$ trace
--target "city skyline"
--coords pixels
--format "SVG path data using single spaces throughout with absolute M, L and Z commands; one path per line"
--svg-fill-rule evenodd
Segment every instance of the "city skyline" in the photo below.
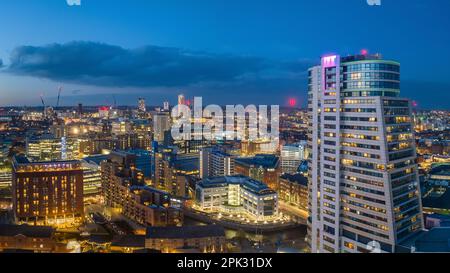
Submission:
M 445 27 L 449 19 L 443 12 L 450 4 L 442 1 L 384 1 L 381 6 L 369 6 L 364 0 L 340 1 L 284 1 L 284 5 L 248 1 L 239 4 L 239 10 L 233 3 L 197 1 L 188 5 L 177 1 L 161 3 L 134 0 L 132 5 L 121 6 L 119 1 L 82 1 L 82 6 L 68 6 L 63 0 L 49 2 L 44 5 L 36 2 L 5 1 L 3 5 L 6 15 L 0 19 L 2 24 L 14 27 L 1 30 L 6 38 L 0 42 L 1 71 L 0 76 L 0 106 L 41 106 L 40 95 L 44 95 L 47 105 L 56 105 L 58 90 L 62 86 L 61 106 L 92 105 L 113 105 L 114 98 L 122 105 L 136 105 L 137 98 L 145 98 L 148 105 L 161 105 L 169 97 L 173 106 L 177 94 L 184 93 L 187 98 L 202 96 L 207 103 L 236 104 L 277 104 L 288 107 L 290 98 L 295 98 L 300 107 L 306 107 L 307 68 L 316 64 L 317 59 L 332 50 L 346 56 L 365 49 L 372 53 L 384 53 L 383 57 L 400 62 L 402 73 L 402 96 L 414 100 L 421 109 L 448 109 L 450 83 L 446 64 L 450 58 L 446 49 L 450 43 L 450 39 Z M 339 20 L 344 27 L 338 31 L 329 31 L 326 25 L 316 24 L 316 28 L 308 27 L 319 15 L 328 20 Z M 21 12 L 28 20 L 19 20 L 11 15 Z M 377 20 L 381 14 L 387 17 Z
M 450 253 L 450 81 L 448 64 L 450 60 L 449 2 L 440 0 L 283 0 L 279 1 L 173 0 L 59 0 L 35 1 L 3 0 L 0 21 L 0 99 L 0 254 L 32 253 L 144 254 L 166 268 L 211 270 L 268 269 L 284 264 L 276 253 L 295 253 L 293 264 L 299 264 L 301 254 L 327 253 Z M 173 254 L 168 262 L 158 259 L 160 254 Z

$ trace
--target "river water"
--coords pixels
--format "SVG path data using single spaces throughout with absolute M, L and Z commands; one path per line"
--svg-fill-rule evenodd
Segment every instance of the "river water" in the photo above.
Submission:
M 302 226 L 291 229 L 275 232 L 266 233 L 256 232 L 248 232 L 240 230 L 225 229 L 225 234 L 227 239 L 233 247 L 234 252 L 252 253 L 257 252 L 269 253 L 280 252 L 304 252 L 306 247 L 305 239 L 306 235 L 306 226 Z M 205 225 L 205 223 L 186 217 L 184 221 L 184 225 L 191 226 Z

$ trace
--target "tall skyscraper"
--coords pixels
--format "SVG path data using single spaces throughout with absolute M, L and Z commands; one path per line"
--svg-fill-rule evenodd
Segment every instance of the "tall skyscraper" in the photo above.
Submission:
M 82 118 L 83 116 L 83 105 L 84 104 L 80 103 L 78 105 L 78 114 L 79 118 Z
M 186 101 L 185 96 L 184 94 L 180 94 L 178 97 L 178 104 L 181 105 L 186 105 Z
M 165 111 L 169 111 L 170 109 L 170 105 L 168 101 L 165 101 L 163 104 L 163 110 Z
M 376 247 L 382 252 L 394 252 L 397 245 L 405 241 L 423 228 L 423 221 L 415 146 L 412 122 L 411 104 L 408 100 L 399 98 L 400 88 L 400 64 L 393 61 L 383 60 L 380 55 L 363 54 L 345 57 L 335 55 L 322 57 L 321 65 L 309 69 L 309 91 L 308 95 L 309 113 L 309 201 L 308 241 L 312 252 L 367 252 L 370 247 Z
M 154 116 L 154 140 L 160 142 L 164 141 L 164 134 L 165 132 L 171 130 L 170 117 L 167 113 L 159 113 L 155 115 Z
M 145 113 L 146 111 L 146 103 L 144 98 L 139 98 L 138 103 L 138 108 L 139 112 Z

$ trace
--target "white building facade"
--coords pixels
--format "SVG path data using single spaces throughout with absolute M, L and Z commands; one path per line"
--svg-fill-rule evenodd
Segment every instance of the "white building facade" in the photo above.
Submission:
M 278 194 L 269 188 L 263 183 L 244 176 L 225 176 L 206 179 L 199 182 L 196 187 L 196 203 L 203 211 L 231 213 L 244 213 L 250 216 L 253 220 L 264 221 L 273 219 L 278 216 Z
M 360 55 L 345 57 L 333 55 L 323 57 L 321 65 L 309 69 L 309 90 L 308 97 L 309 119 L 308 145 L 309 159 L 309 207 L 308 234 L 307 239 L 312 252 L 330 253 L 349 252 L 371 252 L 375 248 L 381 252 L 395 252 L 395 246 L 423 229 L 423 222 L 415 144 L 412 122 L 411 104 L 408 100 L 399 98 L 400 88 L 400 66 L 397 62 L 382 60 L 380 55 Z
M 229 176 L 234 175 L 234 167 L 235 165 L 234 160 L 234 156 L 224 152 L 218 150 L 214 148 L 203 148 L 200 152 L 200 178 L 205 179 L 203 178 L 222 176 Z
M 307 160 L 307 153 L 306 151 L 307 141 L 291 144 L 284 145 L 281 149 L 281 154 L 280 159 L 282 172 L 292 174 L 297 173 L 299 166 L 303 160 Z

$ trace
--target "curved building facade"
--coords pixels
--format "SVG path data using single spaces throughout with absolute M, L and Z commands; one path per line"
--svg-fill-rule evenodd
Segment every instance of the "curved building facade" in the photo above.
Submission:
M 382 59 L 380 55 L 359 55 L 344 57 L 330 55 L 322 58 L 321 65 L 309 69 L 309 135 L 308 139 L 309 161 L 309 201 L 310 215 L 308 223 L 308 240 L 312 252 L 369 252 L 374 250 L 382 252 L 395 252 L 396 246 L 424 228 L 423 224 L 415 147 L 410 100 L 400 98 L 400 63 Z

